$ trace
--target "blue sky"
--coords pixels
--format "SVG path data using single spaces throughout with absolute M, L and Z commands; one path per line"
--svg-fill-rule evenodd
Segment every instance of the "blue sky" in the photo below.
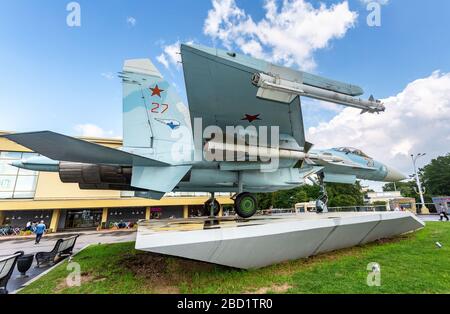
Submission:
M 194 1 L 178 0 L 125 1 L 115 0 L 79 0 L 81 7 L 81 28 L 71 28 L 66 25 L 67 1 L 16 0 L 2 2 L 0 13 L 0 59 L 2 74 L 0 78 L 0 130 L 29 131 L 48 129 L 71 135 L 77 135 L 81 132 L 76 125 L 93 124 L 104 130 L 106 135 L 121 136 L 121 87 L 119 79 L 107 77 L 120 71 L 124 59 L 149 57 L 157 64 L 168 79 L 173 81 L 184 91 L 181 72 L 174 67 L 167 69 L 155 61 L 156 57 L 161 54 L 165 45 L 191 40 L 202 44 L 223 47 L 223 42 L 205 34 L 203 30 L 208 13 L 212 6 L 212 0 L 198 0 Z M 430 76 L 433 71 L 450 72 L 450 41 L 447 36 L 450 29 L 450 2 L 446 0 L 436 0 L 432 2 L 391 0 L 382 7 L 382 27 L 369 27 L 366 22 L 367 12 L 364 0 L 349 0 L 349 9 L 359 15 L 353 26 L 348 29 L 342 37 L 329 40 L 325 48 L 314 50 L 312 55 L 317 67 L 311 70 L 317 74 L 363 86 L 367 93 L 366 98 L 372 93 L 379 98 L 395 96 L 413 81 Z M 339 110 L 328 110 L 305 101 L 304 110 L 306 127 L 316 126 L 320 122 L 326 122 L 338 114 Z M 236 5 L 255 21 L 263 19 L 265 12 L 263 0 L 236 0 Z M 328 7 L 345 1 L 321 1 Z M 131 16 L 136 20 L 135 26 L 126 21 Z M 320 4 L 316 1 L 310 1 L 316 9 Z

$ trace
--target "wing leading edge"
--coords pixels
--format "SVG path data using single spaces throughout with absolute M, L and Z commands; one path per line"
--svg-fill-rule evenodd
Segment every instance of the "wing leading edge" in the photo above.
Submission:
M 149 166 L 158 167 L 167 166 L 168 164 L 132 154 L 119 150 L 103 146 L 79 139 L 48 131 L 36 132 L 3 135 L 2 137 L 6 138 L 23 146 L 35 152 L 54 160 L 72 162 L 92 164 L 99 164 L 120 165 L 124 166 L 131 165 Z

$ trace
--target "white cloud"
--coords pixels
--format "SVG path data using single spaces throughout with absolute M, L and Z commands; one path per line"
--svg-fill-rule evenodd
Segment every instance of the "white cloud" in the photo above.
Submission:
M 101 76 L 109 80 L 115 79 L 113 78 L 115 77 L 114 74 L 111 72 L 104 72 L 106 73 L 101 73 Z
M 170 65 L 168 60 L 167 59 L 166 55 L 163 53 L 161 54 L 160 55 L 156 57 L 157 61 L 161 63 L 166 69 L 168 69 Z
M 167 69 L 172 65 L 177 66 L 175 67 L 180 67 L 181 58 L 180 51 L 180 41 L 178 41 L 174 43 L 169 45 L 163 46 L 163 53 L 156 58 L 158 62 L 159 62 L 167 68 Z
M 427 152 L 427 158 L 423 158 L 420 162 L 425 163 L 431 159 L 450 152 L 450 73 L 443 74 L 437 71 L 428 77 L 414 81 L 408 85 L 404 90 L 397 95 L 385 99 L 386 112 L 379 115 L 360 115 L 360 110 L 346 108 L 327 123 L 321 123 L 317 126 L 308 129 L 308 140 L 322 148 L 344 146 L 353 146 L 361 149 L 378 160 L 398 169 L 406 174 L 412 173 L 410 157 L 411 153 Z
M 360 0 L 361 2 L 365 4 L 374 3 L 374 2 L 378 3 L 382 5 L 387 5 L 389 2 L 389 0 Z
M 113 131 L 106 131 L 104 130 L 100 127 L 96 125 L 92 124 L 80 124 L 75 126 L 75 130 L 79 136 L 86 137 L 107 138 L 112 138 L 115 136 L 114 135 Z
M 131 25 L 129 26 L 134 27 L 136 25 L 137 21 L 135 18 L 130 16 L 131 17 L 127 17 L 127 21 L 126 19 L 128 25 Z
M 339 105 L 324 101 L 311 99 L 310 104 L 316 106 L 321 109 L 330 111 L 338 113 L 342 111 L 343 109 L 343 107 Z
M 305 70 L 312 70 L 315 66 L 313 55 L 314 51 L 327 47 L 331 40 L 337 38 L 342 38 L 350 28 L 354 27 L 357 17 L 357 13 L 350 10 L 347 1 L 332 5 L 328 7 L 322 3 L 317 8 L 304 0 L 265 0 L 264 4 L 265 14 L 264 18 L 255 22 L 253 17 L 237 6 L 235 0 L 212 0 L 213 8 L 209 11 L 204 26 L 204 33 L 214 39 L 220 41 L 226 48 L 231 49 L 236 46 L 245 53 L 258 58 L 262 58 L 289 66 L 296 65 Z

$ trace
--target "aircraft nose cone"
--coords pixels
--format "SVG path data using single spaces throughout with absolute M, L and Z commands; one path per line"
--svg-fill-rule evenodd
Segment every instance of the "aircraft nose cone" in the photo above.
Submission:
M 407 177 L 398 171 L 390 167 L 387 167 L 387 174 L 384 181 L 389 182 L 396 182 L 401 181 L 407 179 Z

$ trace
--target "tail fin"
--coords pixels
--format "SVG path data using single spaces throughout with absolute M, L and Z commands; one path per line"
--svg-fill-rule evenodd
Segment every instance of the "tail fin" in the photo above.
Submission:
M 147 59 L 134 59 L 125 61 L 124 68 L 120 75 L 123 81 L 123 126 L 124 146 L 145 152 L 146 157 L 173 164 L 179 163 L 180 156 L 174 156 L 174 152 L 182 147 L 183 154 L 187 154 L 186 149 L 193 151 L 192 130 L 189 109 L 183 102 L 172 85 L 166 81 L 151 61 Z M 148 151 L 151 151 L 150 157 Z

